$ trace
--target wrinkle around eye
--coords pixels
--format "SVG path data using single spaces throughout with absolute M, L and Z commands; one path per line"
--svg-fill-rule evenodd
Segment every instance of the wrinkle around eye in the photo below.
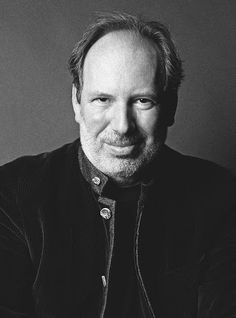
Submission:
M 150 99 L 146 98 L 140 98 L 136 100 L 135 103 L 137 106 L 145 110 L 148 109 L 150 109 L 157 105 L 158 104 L 154 101 Z
M 105 97 L 99 97 L 95 98 L 91 101 L 93 105 L 94 104 L 104 106 L 109 104 L 110 102 L 109 98 Z
M 109 99 L 104 97 L 103 99 L 102 97 L 100 98 L 95 99 L 97 100 L 103 103 L 103 102 L 107 102 L 108 100 Z

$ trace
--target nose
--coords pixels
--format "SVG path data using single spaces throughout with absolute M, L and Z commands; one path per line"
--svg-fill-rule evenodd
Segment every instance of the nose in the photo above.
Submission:
M 119 103 L 114 107 L 112 117 L 111 125 L 113 130 L 117 132 L 118 134 L 122 135 L 126 134 L 131 131 L 135 128 L 135 118 L 133 113 L 132 106 L 128 105 L 128 103 Z

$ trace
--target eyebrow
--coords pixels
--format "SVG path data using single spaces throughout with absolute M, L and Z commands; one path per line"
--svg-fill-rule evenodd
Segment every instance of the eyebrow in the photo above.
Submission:
M 132 95 L 131 96 L 132 99 L 143 97 L 146 97 L 151 99 L 156 100 L 158 99 L 158 95 L 157 93 L 149 92 L 139 92 L 141 93 L 136 93 Z M 101 97 L 114 98 L 114 95 L 100 91 L 95 91 L 88 94 L 89 98 L 96 97 Z
M 155 100 L 157 100 L 158 96 L 158 94 L 152 93 L 147 93 L 143 92 L 141 93 L 132 95 L 132 98 L 136 98 L 140 97 L 138 98 L 142 97 L 149 98 Z
M 99 91 L 95 91 L 90 93 L 87 95 L 90 97 L 98 96 L 113 97 L 113 95 Z

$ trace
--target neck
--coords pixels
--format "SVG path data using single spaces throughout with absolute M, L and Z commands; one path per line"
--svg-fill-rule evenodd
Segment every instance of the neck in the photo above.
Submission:
M 119 187 L 131 187 L 136 185 L 140 183 L 141 181 L 141 177 L 140 173 L 138 174 L 136 173 L 131 176 L 123 175 L 125 176 L 119 175 L 108 175 L 110 174 L 106 175 L 111 179 L 114 184 L 115 185 Z
M 131 187 L 136 185 L 140 183 L 140 181 L 135 179 L 134 180 L 132 179 L 116 179 L 112 178 L 113 183 L 117 186 L 123 188 Z

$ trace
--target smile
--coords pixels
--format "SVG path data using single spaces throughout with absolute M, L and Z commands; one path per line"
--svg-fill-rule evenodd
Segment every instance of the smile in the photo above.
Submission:
M 109 152 L 110 152 L 114 155 L 128 155 L 132 153 L 135 147 L 135 144 L 127 145 L 118 145 L 106 144 L 107 148 L 108 146 Z

